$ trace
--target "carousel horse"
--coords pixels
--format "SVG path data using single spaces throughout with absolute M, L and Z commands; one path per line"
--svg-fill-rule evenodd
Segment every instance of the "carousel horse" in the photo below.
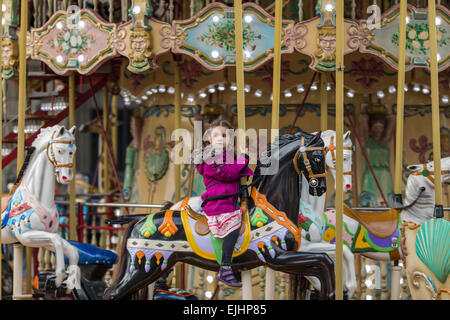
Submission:
M 256 167 L 251 186 L 251 195 L 247 200 L 248 212 L 244 211 L 240 235 L 233 253 L 233 272 L 241 272 L 265 265 L 276 271 L 317 277 L 321 284 L 321 299 L 331 299 L 334 295 L 334 263 L 325 253 L 297 252 L 300 247 L 301 231 L 297 226 L 298 220 L 300 191 L 299 184 L 300 174 L 304 174 L 309 186 L 308 192 L 319 196 L 326 192 L 324 144 L 319 134 L 314 135 L 303 132 L 283 135 L 263 153 Z M 184 262 L 205 269 L 218 272 L 221 258 L 222 242 L 211 235 L 201 206 L 202 202 L 200 197 L 185 198 L 169 210 L 165 210 L 142 218 L 126 219 L 128 225 L 124 232 L 117 276 L 110 288 L 105 291 L 104 299 L 126 299 L 135 292 L 151 284 L 167 272 L 178 262 Z M 274 175 L 263 175 L 265 167 L 269 166 L 274 161 L 278 161 L 279 169 Z
M 371 259 L 385 261 L 405 260 L 405 245 L 409 244 L 411 249 L 407 252 L 415 252 L 415 248 L 411 246 L 415 243 L 412 239 L 414 229 L 421 225 L 430 226 L 434 211 L 434 162 L 429 162 L 425 164 L 411 165 L 406 168 L 410 171 L 405 192 L 405 207 L 391 209 L 378 213 L 353 210 L 344 204 L 343 227 L 343 238 L 344 248 L 350 249 L 352 253 L 359 253 Z M 323 241 L 335 244 L 335 231 L 336 217 L 335 210 L 327 210 L 323 216 L 325 221 L 325 229 Z M 442 183 L 450 182 L 450 156 L 441 160 Z M 448 230 L 448 223 L 439 221 L 439 226 Z M 405 233 L 410 235 L 410 240 L 405 239 Z M 449 288 L 447 283 L 445 287 L 441 281 L 441 287 Z M 430 287 L 431 280 L 427 281 L 427 287 Z M 448 254 L 447 256 L 447 275 L 448 273 Z M 419 283 L 414 279 L 417 288 Z M 434 283 L 440 283 L 435 278 Z M 413 228 L 406 228 L 408 225 Z M 450 242 L 447 240 L 443 244 Z
M 30 148 L 17 182 L 11 190 L 7 205 L 3 206 L 6 196 L 2 198 L 2 214 L 1 218 L 2 224 L 2 243 L 7 244 L 20 243 L 24 246 L 31 247 L 42 247 L 54 252 L 56 256 L 56 279 L 55 284 L 58 288 L 64 281 L 69 291 L 80 287 L 80 270 L 77 264 L 79 256 L 76 248 L 67 241 L 61 238 L 57 233 L 59 226 L 58 220 L 59 216 L 54 200 L 55 176 L 58 183 L 67 185 L 73 178 L 72 166 L 76 149 L 74 133 L 76 128 L 72 127 L 69 131 L 62 126 L 56 125 L 55 126 L 41 129 L 41 133 L 37 137 Z M 67 270 L 68 276 L 65 281 L 65 271 L 64 256 L 68 256 L 69 264 Z
M 403 224 L 401 230 L 402 235 L 401 248 L 407 275 L 408 285 L 413 300 L 450 300 L 450 280 L 448 276 L 450 272 L 450 222 L 442 218 L 434 218 L 434 208 L 435 200 L 433 172 L 434 168 L 433 161 L 426 164 L 408 166 L 410 174 L 406 191 L 406 200 L 414 198 L 418 189 L 424 187 L 425 191 L 415 205 L 402 213 Z M 450 157 L 441 159 L 442 169 L 442 183 L 450 183 Z
M 323 252 L 334 258 L 336 255 L 336 247 L 335 243 L 330 243 L 323 240 L 325 229 L 325 224 L 324 213 L 326 202 L 326 194 L 316 197 L 302 190 L 300 202 L 300 207 L 299 222 L 302 229 L 302 239 L 300 251 L 309 252 Z M 356 289 L 357 284 L 354 266 L 354 256 L 348 247 L 343 247 L 343 264 L 344 286 L 347 296 L 351 297 Z M 350 138 L 351 131 L 347 131 L 343 136 L 344 152 L 343 164 L 344 178 L 343 176 L 344 191 L 349 192 L 352 188 L 352 162 L 353 144 Z M 332 130 L 327 130 L 322 132 L 321 137 L 324 142 L 326 152 L 325 159 L 326 167 L 331 173 L 336 182 L 336 156 L 335 152 L 336 146 L 336 132 Z M 317 290 L 320 290 L 320 283 L 315 278 L 307 277 L 307 278 Z M 307 182 L 304 176 L 302 176 L 302 187 L 307 186 Z M 334 183 L 335 188 L 337 183 Z

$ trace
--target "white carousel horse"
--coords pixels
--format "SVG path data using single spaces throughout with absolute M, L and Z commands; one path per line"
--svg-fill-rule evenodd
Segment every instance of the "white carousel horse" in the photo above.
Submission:
M 411 172 L 408 178 L 405 193 L 405 198 L 404 203 L 407 205 L 413 203 L 415 204 L 400 211 L 400 221 L 392 220 L 390 226 L 393 231 L 391 235 L 387 236 L 382 239 L 378 238 L 365 229 L 360 222 L 344 214 L 343 220 L 344 258 L 346 255 L 347 247 L 352 255 L 357 252 L 364 256 L 374 260 L 389 261 L 401 259 L 405 259 L 400 242 L 405 240 L 399 238 L 404 236 L 400 231 L 399 223 L 406 224 L 411 223 L 418 225 L 430 220 L 433 216 L 434 212 L 435 197 L 434 190 L 434 162 L 429 162 L 426 164 L 411 165 L 407 167 Z M 336 217 L 334 210 L 327 210 L 324 215 L 324 219 L 326 219 L 326 229 L 323 241 L 328 242 L 334 238 Z M 450 157 L 441 159 L 442 182 L 447 184 L 450 180 Z M 393 215 L 392 211 L 382 213 L 368 213 L 373 216 L 384 214 L 388 214 Z M 318 205 L 312 201 L 320 201 L 320 198 L 310 198 L 312 204 L 316 206 Z M 358 215 L 357 211 L 352 213 Z M 315 219 L 312 225 L 316 223 Z M 369 237 L 371 243 L 368 243 Z
M 324 213 L 326 202 L 326 193 L 319 197 L 312 196 L 307 192 L 302 192 L 300 203 L 300 213 L 310 222 L 306 224 L 302 230 L 302 239 L 301 246 L 299 251 L 308 252 L 323 252 L 329 255 L 333 259 L 335 259 L 336 253 L 336 245 L 323 240 L 325 229 Z M 343 264 L 344 286 L 347 291 L 347 295 L 351 297 L 356 289 L 357 285 L 354 267 L 354 256 L 348 247 L 343 247 Z M 324 142 L 326 153 L 325 159 L 327 168 L 331 173 L 334 179 L 334 187 L 336 187 L 336 157 L 335 153 L 336 145 L 336 132 L 332 130 L 327 130 L 322 132 L 321 136 Z M 344 144 L 344 156 L 343 169 L 344 173 L 343 182 L 343 187 L 345 192 L 349 192 L 352 188 L 352 158 L 353 144 L 350 138 L 350 131 L 346 131 L 343 138 Z M 315 278 L 306 277 L 316 289 L 320 290 L 320 284 Z M 308 188 L 306 179 L 302 177 L 302 188 Z
M 59 287 L 63 282 L 65 275 L 64 255 L 68 256 L 69 264 L 67 269 L 68 277 L 65 281 L 69 292 L 76 288 L 80 288 L 80 270 L 78 266 L 78 250 L 58 235 L 59 221 L 59 215 L 54 201 L 55 177 L 59 184 L 68 184 L 73 178 L 72 167 L 76 149 L 74 142 L 75 125 L 68 131 L 62 126 L 56 125 L 52 127 L 41 129 L 41 133 L 37 137 L 33 143 L 34 151 L 23 174 L 23 178 L 14 186 L 6 209 L 2 206 L 2 214 L 1 218 L 2 224 L 2 241 L 5 245 L 20 242 L 24 246 L 37 248 L 42 247 L 54 252 L 56 257 L 56 286 Z

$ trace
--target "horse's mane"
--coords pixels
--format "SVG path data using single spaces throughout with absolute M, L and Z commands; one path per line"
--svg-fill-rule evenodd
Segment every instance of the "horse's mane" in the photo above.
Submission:
M 305 137 L 305 144 L 314 137 L 314 134 L 310 134 L 301 130 L 293 134 L 285 134 L 278 137 L 274 142 L 270 144 L 268 148 L 260 154 L 260 158 L 257 162 L 257 165 L 255 169 L 255 175 L 259 171 L 261 167 L 265 167 L 269 166 L 272 160 L 272 150 L 278 150 L 279 154 L 278 155 L 280 163 L 288 156 L 290 156 L 293 152 L 297 150 L 300 142 L 301 137 Z
M 40 150 L 46 147 L 48 142 L 50 138 L 50 133 L 58 131 L 63 127 L 59 125 L 56 125 L 51 127 L 41 128 L 39 133 L 33 142 L 31 147 L 26 147 L 27 153 L 26 157 L 19 173 L 14 184 L 9 193 L 8 196 L 12 196 L 12 195 L 20 184 L 33 154 L 34 154 L 36 150 Z M 65 130 L 65 134 L 68 134 L 72 135 L 68 130 Z

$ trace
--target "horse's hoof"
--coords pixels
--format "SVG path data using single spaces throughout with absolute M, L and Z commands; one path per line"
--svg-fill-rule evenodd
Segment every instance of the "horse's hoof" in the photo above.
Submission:
M 76 265 L 70 265 L 67 269 L 68 276 L 66 280 L 63 282 L 66 284 L 67 288 L 67 293 L 69 294 L 75 288 L 79 288 L 81 287 L 80 283 L 80 279 L 81 275 L 80 268 Z

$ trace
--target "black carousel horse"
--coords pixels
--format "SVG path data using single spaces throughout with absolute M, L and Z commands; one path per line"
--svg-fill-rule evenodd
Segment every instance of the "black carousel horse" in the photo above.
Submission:
M 284 134 L 262 154 L 256 168 L 251 185 L 251 197 L 247 198 L 248 215 L 244 211 L 241 232 L 233 256 L 232 269 L 236 273 L 265 265 L 274 270 L 290 274 L 317 277 L 321 283 L 320 299 L 332 299 L 334 295 L 334 264 L 332 259 L 324 253 L 297 252 L 300 247 L 301 231 L 298 227 L 299 209 L 299 201 L 301 194 L 301 172 L 308 181 L 310 194 L 319 196 L 326 192 L 324 145 L 319 133 L 314 135 L 300 131 L 294 134 Z M 144 217 L 139 216 L 134 219 L 130 215 L 124 220 L 128 225 L 123 234 L 122 246 L 120 250 L 117 276 L 110 288 L 105 291 L 104 299 L 129 299 L 137 292 L 155 281 L 167 272 L 178 262 L 184 262 L 205 269 L 218 272 L 221 255 L 221 242 L 210 234 L 204 214 L 195 212 L 201 210 L 201 201 L 198 197 L 183 199 L 179 210 L 165 210 Z M 273 175 L 263 175 L 264 170 L 271 166 L 277 160 L 280 168 Z

